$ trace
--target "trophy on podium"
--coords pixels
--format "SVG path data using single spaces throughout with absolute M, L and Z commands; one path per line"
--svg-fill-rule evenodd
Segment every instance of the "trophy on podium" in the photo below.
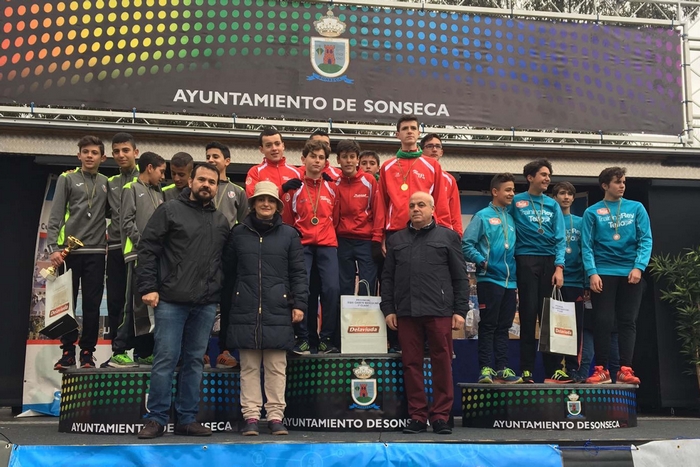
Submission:
M 84 245 L 80 240 L 73 236 L 69 236 L 67 240 L 67 245 L 60 253 L 63 259 L 67 257 L 69 253 L 80 248 L 84 246 Z M 40 275 L 45 279 L 51 281 L 55 280 L 57 276 L 56 273 L 56 268 L 53 266 L 49 266 L 51 267 L 40 269 Z

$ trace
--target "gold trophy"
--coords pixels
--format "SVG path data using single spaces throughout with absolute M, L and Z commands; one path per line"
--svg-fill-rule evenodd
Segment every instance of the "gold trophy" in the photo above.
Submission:
M 84 245 L 80 240 L 73 236 L 69 236 L 67 240 L 68 244 L 60 253 L 63 259 L 67 257 L 69 253 L 80 248 L 84 246 Z M 44 279 L 51 281 L 55 280 L 57 276 L 56 273 L 56 269 L 53 265 L 47 268 L 41 269 L 40 274 Z

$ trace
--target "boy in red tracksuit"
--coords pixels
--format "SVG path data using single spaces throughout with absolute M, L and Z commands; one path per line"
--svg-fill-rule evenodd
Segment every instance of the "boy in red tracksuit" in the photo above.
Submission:
M 374 176 L 358 170 L 360 145 L 354 140 L 341 140 L 337 146 L 337 161 L 341 168 L 342 175 L 336 183 L 337 201 L 336 215 L 338 224 L 336 230 L 338 241 L 338 255 L 340 290 L 340 295 L 353 295 L 355 288 L 356 262 L 360 280 L 365 280 L 369 285 L 368 289 L 360 285 L 359 292 L 375 296 L 377 272 L 374 256 L 381 255 L 381 243 L 383 235 L 384 211 L 383 204 L 379 198 L 378 185 Z
M 448 203 L 452 229 L 462 237 L 464 231 L 462 223 L 461 202 L 456 178 L 447 171 L 443 171 L 444 182 L 443 187 Z M 442 142 L 437 134 L 433 133 L 424 136 L 420 144 L 424 157 L 433 158 L 439 162 L 443 155 L 443 147 Z
M 437 160 L 423 156 L 417 140 L 420 134 L 418 119 L 412 115 L 404 115 L 398 120 L 396 137 L 401 141 L 401 147 L 396 156 L 384 162 L 381 167 L 379 180 L 380 194 L 385 204 L 385 220 L 386 240 L 394 233 L 405 228 L 409 221 L 408 205 L 410 196 L 416 192 L 425 192 L 431 194 L 434 200 L 435 210 L 434 214 L 437 224 L 452 229 L 451 218 L 443 185 L 445 183 L 442 170 Z
M 338 243 L 336 238 L 334 213 L 336 202 L 335 184 L 325 181 L 322 177 L 322 172 L 330 150 L 325 143 L 318 141 L 308 141 L 302 152 L 302 161 L 305 167 L 305 176 L 300 187 L 285 192 L 283 196 L 285 206 L 283 216 L 284 222 L 295 227 L 301 232 L 308 278 L 312 267 L 315 263 L 320 271 L 321 286 L 322 326 L 319 336 L 319 345 L 318 349 L 320 353 L 339 353 L 337 343 L 332 340 L 338 326 L 339 314 L 339 281 L 337 249 Z M 309 353 L 309 340 L 306 316 L 296 327 L 297 340 L 293 352 L 300 354 Z
M 270 181 L 276 184 L 280 189 L 280 194 L 292 189 L 298 189 L 301 185 L 300 178 L 302 175 L 301 171 L 295 167 L 286 163 L 284 155 L 285 147 L 281 135 L 277 129 L 269 128 L 261 132 L 259 138 L 259 150 L 264 156 L 262 163 L 251 168 L 248 172 L 246 179 L 246 197 L 253 197 L 255 185 L 260 181 Z

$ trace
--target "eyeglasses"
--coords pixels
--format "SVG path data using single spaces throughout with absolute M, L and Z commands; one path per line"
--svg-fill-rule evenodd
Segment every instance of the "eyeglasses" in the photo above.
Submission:
M 440 144 L 426 144 L 424 147 L 424 149 L 442 149 L 442 145 Z

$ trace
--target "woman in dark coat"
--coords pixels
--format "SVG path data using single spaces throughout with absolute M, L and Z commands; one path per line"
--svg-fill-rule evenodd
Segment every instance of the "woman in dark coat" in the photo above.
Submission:
M 260 366 L 264 364 L 267 421 L 270 433 L 285 436 L 287 431 L 282 422 L 285 408 L 286 353 L 294 347 L 293 323 L 301 322 L 307 306 L 308 286 L 300 236 L 297 230 L 283 223 L 280 215 L 283 205 L 278 196 L 278 188 L 273 182 L 263 181 L 256 184 L 253 196 L 249 199 L 250 214 L 233 229 L 224 252 L 224 270 L 234 284 L 227 338 L 230 346 L 240 351 L 241 407 L 246 424 L 242 431 L 245 436 L 260 434 L 258 426 L 262 405 Z

